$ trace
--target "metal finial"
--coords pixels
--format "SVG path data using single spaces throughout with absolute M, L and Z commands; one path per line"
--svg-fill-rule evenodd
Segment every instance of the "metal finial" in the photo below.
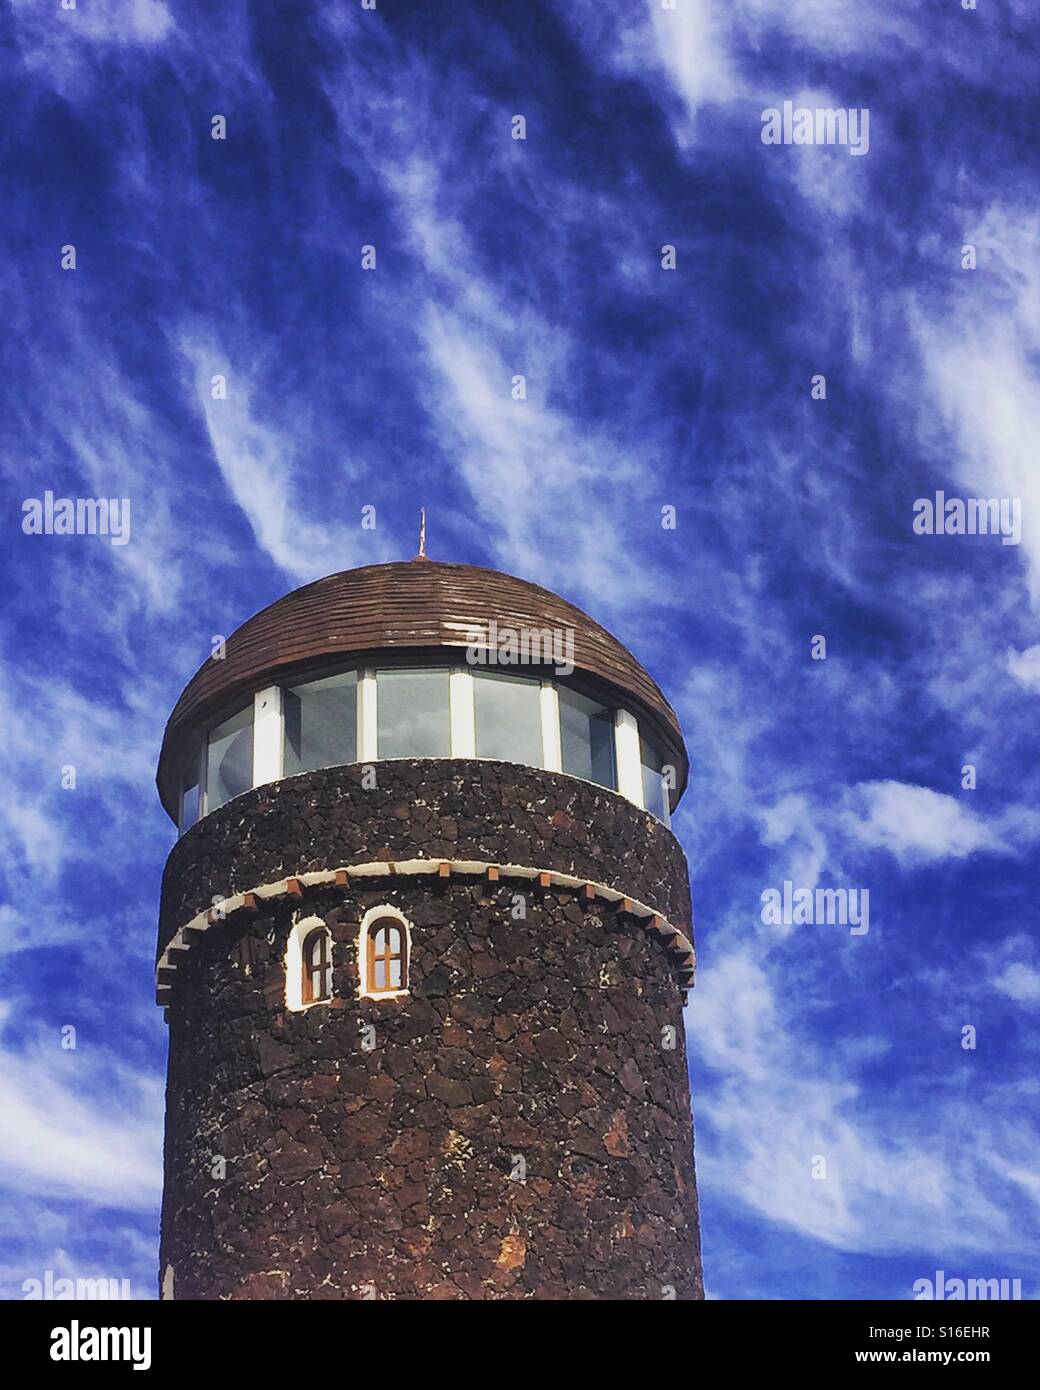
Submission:
M 427 559 L 426 552 L 426 517 L 425 508 L 420 508 L 420 515 L 419 538 L 419 546 L 417 558 Z

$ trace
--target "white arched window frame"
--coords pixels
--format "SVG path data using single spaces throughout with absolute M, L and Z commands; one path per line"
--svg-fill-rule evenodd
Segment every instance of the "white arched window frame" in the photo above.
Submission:
M 400 997 L 410 992 L 411 938 L 411 923 L 397 908 L 388 904 L 370 908 L 364 915 L 359 929 L 357 951 L 360 997 L 381 999 Z M 381 948 L 377 958 L 386 961 L 382 978 L 387 981 L 384 987 L 378 987 L 373 957 L 377 943 Z M 395 986 L 388 976 L 393 967 L 388 958 L 395 953 L 400 957 L 400 983 Z M 395 928 L 399 934 L 400 952 L 394 952 L 387 928 Z
M 295 922 L 289 934 L 285 959 L 286 1007 L 291 1011 L 301 1011 L 323 1004 L 327 1005 L 332 997 L 333 945 L 331 933 L 325 921 L 316 915 L 310 915 Z M 321 933 L 324 944 L 323 962 L 305 959 L 305 949 L 312 934 Z M 320 997 L 308 998 L 307 980 L 312 980 L 316 969 L 321 974 L 320 981 L 314 981 L 321 989 Z

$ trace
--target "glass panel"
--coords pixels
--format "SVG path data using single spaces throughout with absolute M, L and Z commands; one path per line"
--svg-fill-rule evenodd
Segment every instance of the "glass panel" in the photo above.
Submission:
M 178 826 L 180 831 L 185 831 L 198 820 L 202 813 L 202 795 L 201 776 L 202 748 L 193 755 L 183 771 L 180 788 L 180 798 L 178 808 Z
M 374 943 L 374 950 L 376 954 L 381 954 L 385 953 L 385 928 L 378 928 L 375 934 Z
M 670 825 L 669 792 L 662 773 L 663 760 L 656 750 L 640 737 L 640 744 L 643 799 L 645 808 L 666 825 Z
M 447 669 L 377 671 L 377 716 L 378 758 L 409 757 L 446 757 L 450 755 L 449 692 L 449 673 Z
M 211 732 L 209 736 L 207 767 L 206 805 L 207 813 L 252 787 L 252 736 L 253 708 L 251 704 L 247 708 Z
M 185 786 L 182 792 L 179 823 L 180 830 L 185 831 L 198 820 L 201 807 L 201 789 L 196 779 L 190 786 Z
M 356 731 L 357 727 L 357 672 L 347 672 L 318 680 L 284 691 L 285 742 L 284 747 L 284 775 L 357 761 Z
M 541 733 L 540 698 L 540 682 L 513 676 L 473 672 L 476 730 L 476 752 L 478 757 L 501 759 L 538 767 L 543 765 Z
M 390 963 L 390 979 L 392 988 L 400 988 L 401 984 L 401 962 L 400 958 L 395 958 Z
M 385 959 L 377 959 L 375 963 L 374 980 L 376 989 L 382 989 L 386 988 L 386 963 Z
M 563 771 L 612 789 L 616 787 L 614 764 L 614 736 L 612 711 L 570 690 L 560 687 L 559 696 Z

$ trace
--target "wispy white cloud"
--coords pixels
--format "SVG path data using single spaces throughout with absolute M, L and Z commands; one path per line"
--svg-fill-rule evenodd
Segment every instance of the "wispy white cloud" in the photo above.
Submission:
M 149 827 L 141 801 L 153 803 L 155 832 L 161 834 L 161 814 L 150 791 L 163 719 L 164 684 L 154 673 L 129 684 L 126 704 L 89 695 L 67 677 L 52 671 L 37 673 L 11 664 L 0 678 L 0 755 L 7 794 L 0 801 L 0 872 L 9 900 L 0 911 L 0 954 L 76 938 L 85 929 L 81 912 L 70 912 L 64 894 L 64 874 L 70 867 L 90 863 L 104 870 L 119 863 L 128 843 L 145 849 Z M 33 875 L 36 887 L 31 905 L 17 886 L 26 871 Z
M 88 4 L 66 8 L 59 5 L 45 14 L 33 0 L 11 0 L 16 21 L 49 47 L 65 38 L 79 42 L 117 45 L 147 45 L 161 42 L 173 27 L 173 20 L 169 10 L 162 0 L 109 0 L 105 6 L 97 8 Z
M 1030 435 L 1040 411 L 1040 376 L 1033 362 L 1040 340 L 1013 330 L 1002 309 L 993 304 L 989 314 L 973 307 L 958 324 L 918 320 L 917 333 L 929 382 L 934 392 L 939 410 L 953 434 L 957 450 L 951 460 L 952 471 L 966 496 L 1018 499 L 1021 506 L 1021 549 L 1029 562 L 1030 588 L 1034 605 L 1040 602 L 1040 531 L 1034 522 L 1040 505 L 1040 487 Z M 1015 557 L 1019 547 L 1002 547 L 1006 556 Z
M 596 508 L 597 495 L 636 491 L 636 463 L 603 438 L 595 438 L 539 397 L 542 379 L 532 374 L 528 400 L 510 399 L 511 364 L 501 358 L 490 324 L 479 325 L 430 307 L 425 320 L 426 340 L 431 360 L 448 390 L 435 407 L 457 468 L 469 488 L 475 511 L 485 526 L 504 567 L 535 577 L 552 587 L 597 596 L 602 604 L 620 608 L 663 598 L 657 578 L 625 543 L 614 507 Z M 553 331 L 546 324 L 541 332 L 528 322 L 531 346 L 541 351 Z
M 726 42 L 726 22 L 724 11 L 709 0 L 685 0 L 671 9 L 647 0 L 647 11 L 650 17 L 658 59 L 682 96 L 688 110 L 694 116 L 704 103 L 731 100 L 741 92 L 743 83 L 734 69 Z M 630 61 L 632 54 L 631 37 L 627 51 Z
M 625 447 L 582 415 L 569 413 L 561 384 L 571 379 L 579 350 L 560 306 L 493 281 L 482 272 L 481 260 L 457 208 L 457 180 L 466 177 L 462 162 L 455 168 L 443 131 L 442 94 L 407 58 L 374 80 L 352 68 L 352 80 L 328 86 L 338 116 L 341 147 L 350 158 L 365 157 L 371 175 L 393 204 L 401 236 L 417 263 L 410 280 L 409 318 L 436 382 L 426 398 L 445 463 L 469 493 L 470 531 L 479 532 L 504 568 L 527 575 L 576 597 L 595 595 L 603 611 L 671 601 L 674 591 L 643 561 L 630 533 L 634 514 L 642 515 L 644 525 L 659 524 L 662 499 L 646 495 L 647 463 L 638 446 Z M 504 168 L 511 151 L 507 108 L 487 109 L 484 121 L 497 121 L 503 134 L 500 162 Z M 377 146 L 358 140 L 375 108 L 384 114 Z M 514 398 L 514 378 L 525 377 L 525 399 Z M 401 116 L 406 91 L 411 119 L 406 125 Z M 416 130 L 428 130 L 433 138 L 416 144 Z
M 1023 962 L 1013 962 L 1005 967 L 992 981 L 993 987 L 1016 1002 L 1030 1008 L 1040 1006 L 1040 972 L 1032 966 Z
M 185 331 L 179 343 L 193 378 L 198 404 L 204 415 L 213 454 L 229 494 L 248 522 L 258 546 L 297 584 L 352 566 L 389 558 L 383 537 L 361 530 L 362 502 L 357 493 L 349 497 L 349 472 L 342 482 L 343 512 L 353 517 L 353 526 L 335 519 L 340 509 L 334 505 L 329 513 L 311 512 L 299 503 L 301 484 L 295 476 L 299 443 L 291 430 L 262 420 L 257 412 L 251 369 L 204 337 Z M 218 376 L 224 379 L 227 396 L 214 395 L 213 380 Z
M 855 1077 L 856 1062 L 875 1054 L 874 1037 L 857 1054 L 854 1019 L 843 1029 L 849 1047 L 821 1049 L 785 998 L 776 965 L 753 958 L 745 948 L 729 952 L 702 969 L 688 1023 L 695 1058 L 694 1106 L 701 1133 L 698 1157 L 700 1182 L 716 1201 L 736 1202 L 783 1226 L 842 1250 L 884 1253 L 1030 1250 L 1030 1228 L 1015 1231 L 1008 1215 L 992 1197 L 992 1177 L 999 1163 L 1018 1163 L 1031 1150 L 1025 1130 L 1004 1127 L 995 1105 L 991 1127 L 958 1099 L 948 1093 L 926 1105 L 903 1087 L 867 1098 Z
M 134 1073 L 108 1051 L 95 1045 L 66 1051 L 56 1028 L 48 1039 L 38 1035 L 28 1046 L 16 1049 L 5 1043 L 0 1044 L 0 1110 L 5 1118 L 0 1130 L 0 1160 L 7 1189 L 34 1196 L 74 1197 L 88 1203 L 113 1205 L 127 1211 L 153 1209 L 161 1181 L 162 1081 L 153 1074 Z
M 1008 852 L 1008 846 L 990 825 L 954 797 L 928 788 L 894 781 L 882 781 L 858 785 L 851 793 L 845 822 L 848 830 L 867 847 L 888 849 L 898 860 L 924 862 L 949 858 L 963 858 L 977 851 Z
M 1021 651 L 1012 648 L 1008 648 L 1007 659 L 1008 670 L 1015 680 L 1032 693 L 1040 693 L 1040 645 L 1035 645 Z
M 11 0 L 19 55 L 27 70 L 67 98 L 76 98 L 93 89 L 97 76 L 95 50 L 146 50 L 162 44 L 175 29 L 170 9 L 160 0 L 109 0 L 101 6 L 83 2 L 73 8 L 41 5 L 37 0 Z
M 828 849 L 827 838 L 817 820 L 814 810 L 805 795 L 789 794 L 760 814 L 763 842 L 768 845 L 785 845 L 791 856 L 785 875 L 802 888 L 815 889 L 828 862 Z

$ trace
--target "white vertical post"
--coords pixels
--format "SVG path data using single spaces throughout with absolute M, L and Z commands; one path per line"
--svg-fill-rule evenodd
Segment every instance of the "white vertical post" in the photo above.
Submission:
M 253 730 L 253 787 L 280 779 L 283 773 L 283 712 L 282 689 L 278 686 L 271 686 L 256 693 L 254 697 Z
M 540 706 L 543 762 L 543 766 L 547 771 L 562 772 L 562 745 L 560 723 L 560 713 L 558 691 L 552 681 L 542 681 L 540 693 Z
M 461 668 L 451 670 L 449 680 L 450 728 L 450 745 L 452 757 L 472 758 L 476 756 L 475 703 L 473 674 L 468 670 Z
M 365 763 L 376 761 L 378 755 L 377 728 L 377 683 L 374 670 L 365 669 L 359 674 L 358 687 L 358 724 L 357 737 L 358 761 Z
M 198 820 L 208 813 L 208 774 L 209 738 L 207 733 L 203 740 L 199 758 L 199 797 Z
M 615 751 L 617 771 L 618 791 L 637 806 L 644 809 L 639 732 L 636 718 L 628 710 L 618 709 L 615 713 Z

